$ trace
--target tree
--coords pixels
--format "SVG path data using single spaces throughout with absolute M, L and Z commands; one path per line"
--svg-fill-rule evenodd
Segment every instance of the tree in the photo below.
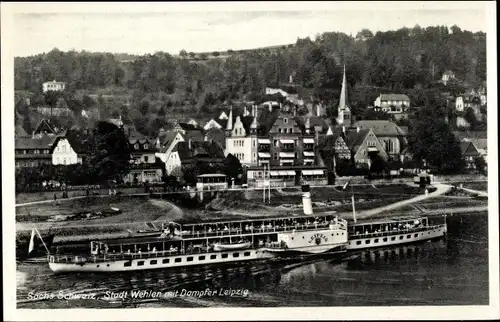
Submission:
M 415 158 L 420 161 L 426 160 L 428 164 L 438 168 L 441 173 L 455 173 L 461 171 L 464 166 L 459 143 L 452 132 L 450 127 L 438 113 L 435 109 L 426 107 L 418 111 L 412 121 L 408 135 L 408 141 L 409 147 Z
M 388 170 L 388 165 L 386 161 L 379 155 L 375 155 L 371 160 L 370 173 L 381 174 L 379 173 L 387 172 Z
M 476 127 L 478 122 L 474 111 L 473 108 L 469 107 L 468 107 L 465 112 L 465 116 L 464 117 L 466 121 L 470 124 L 472 130 L 474 130 Z
M 147 101 L 142 101 L 139 105 L 139 110 L 143 116 L 147 116 L 146 115 L 149 111 L 149 102 Z
M 189 56 L 192 60 L 193 59 L 196 57 L 196 54 L 193 52 L 189 52 Z
M 475 166 L 478 171 L 483 174 L 485 174 L 485 170 L 487 165 L 486 162 L 482 156 L 478 157 L 477 156 L 474 160 Z
M 220 55 L 219 52 L 215 51 L 211 54 L 215 57 L 218 57 Z
M 120 180 L 122 176 L 128 172 L 130 164 L 130 151 L 128 141 L 123 130 L 115 125 L 107 122 L 98 122 L 93 130 L 93 140 L 88 160 L 92 175 L 104 182 L 108 180 Z
M 224 161 L 224 165 L 223 170 L 224 172 L 230 180 L 234 178 L 237 183 L 242 179 L 243 175 L 243 170 L 242 166 L 240 162 L 234 155 L 230 154 L 228 154 Z
M 188 54 L 186 50 L 182 49 L 181 51 L 180 49 L 179 56 L 183 59 L 187 58 Z

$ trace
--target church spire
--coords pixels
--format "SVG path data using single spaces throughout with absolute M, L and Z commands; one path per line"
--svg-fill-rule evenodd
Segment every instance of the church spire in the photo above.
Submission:
M 253 109 L 253 113 L 252 113 L 254 117 L 250 127 L 250 130 L 251 134 L 256 134 L 258 125 L 257 114 L 257 110 L 255 106 L 253 106 L 252 109 Z
M 347 89 L 346 72 L 345 69 L 345 65 L 344 63 L 343 75 L 342 86 L 341 91 L 339 104 L 338 109 L 344 109 L 349 106 L 348 102 Z
M 345 65 L 344 63 L 344 68 L 342 84 L 338 109 L 338 114 L 337 123 L 342 125 L 349 126 L 351 125 L 351 112 L 349 106 L 347 92 L 347 85 L 346 76 Z
M 228 131 L 232 131 L 233 127 L 233 119 L 232 106 L 231 106 L 227 122 L 226 129 Z

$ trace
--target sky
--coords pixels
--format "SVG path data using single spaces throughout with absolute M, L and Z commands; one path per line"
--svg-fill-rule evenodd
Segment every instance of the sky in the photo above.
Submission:
M 293 43 L 299 38 L 309 37 L 313 38 L 319 33 L 336 31 L 354 35 L 364 28 L 376 31 L 396 30 L 402 27 L 446 25 L 450 27 L 456 25 L 463 29 L 473 31 L 486 31 L 488 27 L 484 2 L 438 2 L 434 3 L 376 2 L 305 3 L 295 2 L 286 3 L 265 3 L 234 3 L 230 5 L 223 3 L 184 3 L 112 4 L 56 4 L 40 6 L 34 3 L 19 5 L 13 9 L 13 56 L 26 56 L 49 51 L 56 47 L 61 50 L 79 50 L 106 52 L 140 54 L 162 51 L 177 54 L 182 49 L 193 52 L 234 50 Z

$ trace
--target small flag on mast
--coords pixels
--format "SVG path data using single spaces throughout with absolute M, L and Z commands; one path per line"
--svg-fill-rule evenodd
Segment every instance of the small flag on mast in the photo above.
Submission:
M 33 227 L 32 231 L 29 245 L 28 254 L 29 254 L 34 250 L 35 246 L 35 230 Z

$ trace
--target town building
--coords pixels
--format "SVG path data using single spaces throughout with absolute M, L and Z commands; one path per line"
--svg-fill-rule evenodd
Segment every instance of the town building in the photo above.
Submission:
M 382 145 L 384 149 L 388 156 L 389 160 L 401 160 L 401 152 L 407 145 L 407 133 L 396 124 L 393 122 L 385 120 L 362 120 L 355 123 L 354 126 L 363 129 L 372 129 L 377 138 Z
M 58 136 L 52 144 L 50 151 L 49 151 L 52 156 L 52 165 L 64 165 L 81 164 L 84 156 L 86 152 L 82 143 L 70 136 Z
M 345 140 L 351 152 L 352 158 L 356 164 L 366 164 L 369 168 L 371 165 L 371 161 L 374 157 L 378 156 L 385 160 L 388 160 L 388 156 L 383 146 L 380 142 L 377 137 L 374 133 L 372 129 L 362 129 L 359 127 L 355 128 L 346 129 L 345 136 Z
M 170 156 L 172 160 L 168 160 L 168 167 L 172 166 L 169 174 L 181 178 L 186 170 L 192 167 L 200 167 L 198 169 L 214 167 L 223 168 L 225 159 L 224 150 L 217 143 L 208 141 L 199 141 L 187 140 L 189 141 L 180 142 L 176 144 Z
M 476 168 L 475 161 L 476 158 L 481 157 L 481 154 L 478 149 L 474 144 L 473 142 L 469 141 L 461 141 L 460 143 L 460 147 L 463 160 L 465 161 L 465 165 L 466 169 L 474 169 Z
M 45 164 L 52 164 L 52 156 L 50 152 L 52 145 L 56 138 L 55 136 L 43 134 L 31 137 L 21 137 L 15 139 L 15 164 L 16 168 L 35 167 Z
M 404 94 L 380 94 L 374 102 L 375 109 L 379 109 L 386 113 L 393 114 L 401 113 L 407 111 L 410 106 L 410 100 L 408 96 Z
M 164 164 L 160 160 L 155 157 L 157 150 L 154 140 L 151 140 L 143 136 L 136 134 L 128 138 L 131 154 L 130 169 L 129 173 L 123 177 L 125 183 L 147 183 L 161 182 L 164 168 Z
M 445 86 L 451 81 L 455 79 L 455 73 L 453 71 L 449 70 L 448 70 L 444 72 L 442 76 L 441 81 Z
M 42 85 L 43 92 L 54 91 L 64 91 L 66 87 L 66 83 L 64 82 L 59 82 L 55 80 L 51 81 L 53 82 L 44 82 Z
M 203 126 L 203 128 L 205 131 L 209 131 L 209 130 L 214 128 L 218 129 L 222 129 L 222 125 L 216 120 L 212 118 Z
M 257 108 L 253 107 L 252 112 L 252 116 L 237 116 L 233 119 L 233 112 L 232 107 L 229 113 L 225 131 L 226 135 L 225 151 L 225 155 L 231 154 L 237 158 L 243 166 L 249 166 L 257 163 L 257 119 L 256 112 Z

